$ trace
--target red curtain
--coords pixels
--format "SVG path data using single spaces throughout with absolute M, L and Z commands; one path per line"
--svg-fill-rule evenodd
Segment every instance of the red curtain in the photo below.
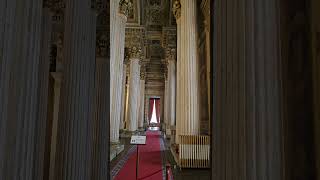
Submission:
M 150 98 L 149 101 L 149 115 L 148 113 L 149 125 L 152 117 L 154 103 L 154 99 L 152 98 Z
M 156 99 L 155 101 L 156 105 L 156 111 L 157 123 L 160 123 L 160 99 Z

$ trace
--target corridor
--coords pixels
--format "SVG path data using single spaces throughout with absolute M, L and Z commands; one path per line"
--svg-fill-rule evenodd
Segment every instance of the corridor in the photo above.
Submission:
M 138 179 L 143 180 L 162 180 L 165 175 L 165 170 L 162 155 L 164 149 L 163 142 L 161 136 L 160 131 L 147 130 L 146 133 L 147 138 L 146 139 L 146 145 L 139 145 L 139 166 Z M 137 147 L 134 145 L 134 151 L 129 151 L 126 156 L 129 156 L 126 162 L 124 160 L 120 160 L 115 167 L 119 169 L 115 174 L 112 174 L 115 180 L 131 180 L 135 179 L 136 173 L 136 161 L 137 155 L 136 151 Z M 114 168 L 113 171 L 114 173 Z

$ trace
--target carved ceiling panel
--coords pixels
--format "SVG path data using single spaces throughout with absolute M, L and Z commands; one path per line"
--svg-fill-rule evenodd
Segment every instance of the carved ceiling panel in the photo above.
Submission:
M 128 47 L 132 45 L 139 45 L 144 46 L 146 42 L 145 35 L 145 29 L 142 27 L 138 27 L 140 28 L 126 28 L 125 37 L 125 43 L 126 47 Z
M 140 0 L 129 0 L 132 5 L 132 8 L 129 9 L 129 11 L 127 19 L 127 25 L 140 25 Z
M 165 20 L 164 16 L 165 12 L 165 5 L 167 1 L 168 0 L 147 0 L 147 8 L 145 9 L 145 13 L 147 24 L 148 26 L 157 25 L 162 25 Z
M 174 27 L 164 27 L 162 33 L 162 45 L 164 48 L 169 47 L 176 47 L 177 39 L 177 35 L 176 28 Z

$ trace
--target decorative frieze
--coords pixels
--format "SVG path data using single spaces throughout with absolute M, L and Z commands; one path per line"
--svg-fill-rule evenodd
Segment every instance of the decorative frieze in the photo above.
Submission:
M 176 28 L 168 27 L 164 27 L 162 31 L 162 46 L 163 48 L 172 47 L 176 47 L 177 45 L 177 30 Z
M 144 28 L 142 27 L 138 27 L 140 28 L 126 28 L 125 35 L 125 47 L 138 46 L 142 46 L 146 45 L 146 33 Z

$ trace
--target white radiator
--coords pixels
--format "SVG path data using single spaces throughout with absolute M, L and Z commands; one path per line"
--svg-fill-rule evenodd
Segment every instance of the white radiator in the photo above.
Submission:
M 181 168 L 209 168 L 210 166 L 210 136 L 204 136 L 198 135 L 200 136 L 188 135 L 180 135 L 179 138 L 180 138 L 179 151 L 179 164 Z

